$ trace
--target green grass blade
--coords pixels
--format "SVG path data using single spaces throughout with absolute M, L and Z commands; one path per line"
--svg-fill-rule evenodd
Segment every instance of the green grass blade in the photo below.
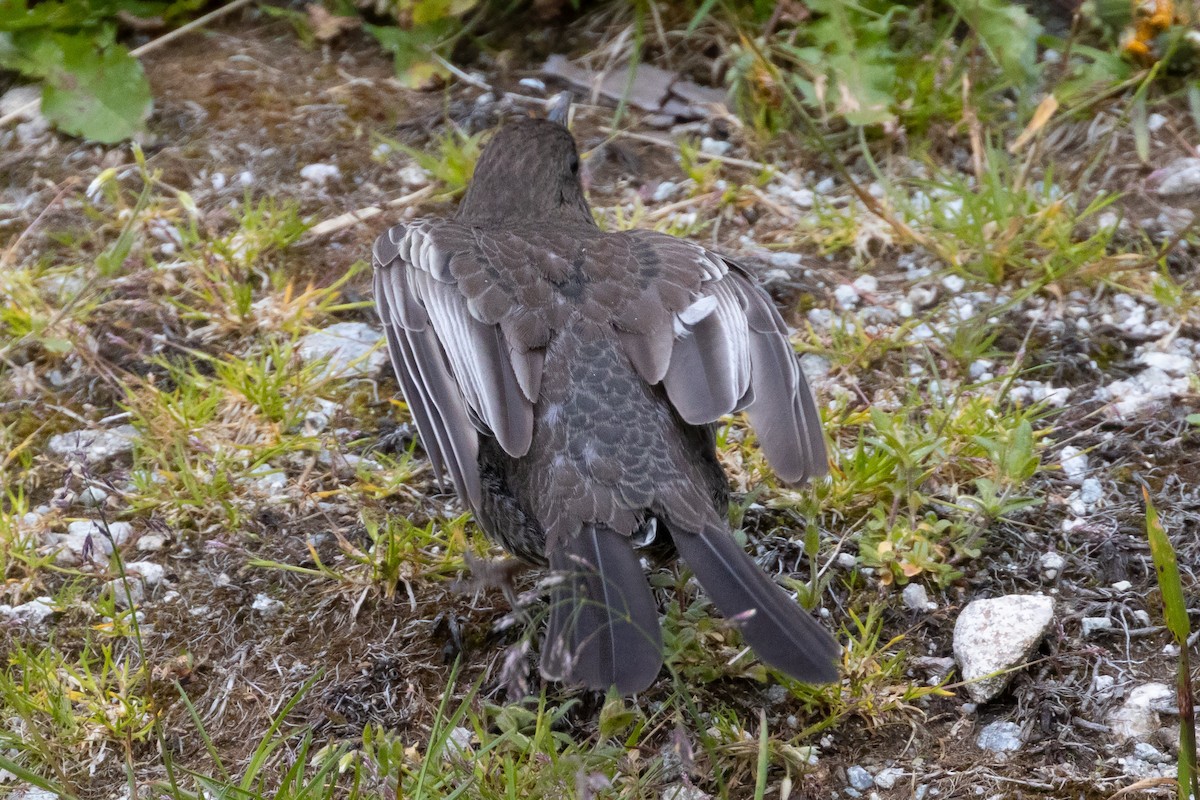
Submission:
M 1200 778 L 1197 774 L 1197 755 L 1195 729 L 1194 694 L 1191 685 L 1188 646 L 1190 626 L 1176 554 L 1147 491 L 1143 489 L 1146 507 L 1146 530 L 1163 604 L 1165 621 L 1179 649 L 1176 685 L 1180 715 L 1179 755 L 1177 776 L 1181 798 L 1189 795 L 1200 798 Z

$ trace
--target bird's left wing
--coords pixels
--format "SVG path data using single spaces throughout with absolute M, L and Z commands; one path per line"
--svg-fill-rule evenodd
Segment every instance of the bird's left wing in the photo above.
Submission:
M 508 454 L 519 457 L 528 451 L 532 435 L 532 402 L 540 376 L 539 356 L 513 344 L 502 329 L 509 309 L 502 297 L 482 298 L 460 286 L 460 280 L 469 284 L 487 283 L 476 242 L 469 228 L 454 223 L 428 220 L 394 227 L 376 240 L 373 251 L 376 306 L 385 328 L 392 363 L 423 444 L 436 470 L 448 472 L 460 496 L 474 509 L 479 509 L 480 481 L 477 465 L 479 431 L 495 437 Z

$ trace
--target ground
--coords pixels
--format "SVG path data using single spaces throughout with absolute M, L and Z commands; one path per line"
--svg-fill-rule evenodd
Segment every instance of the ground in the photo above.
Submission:
M 1178 653 L 1163 625 L 1142 490 L 1160 510 L 1192 599 L 1200 547 L 1200 428 L 1194 415 L 1200 317 L 1188 195 L 1166 192 L 1177 158 L 1192 156 L 1196 129 L 1182 97 L 1165 95 L 1141 129 L 1115 100 L 1056 118 L 1027 149 L 1005 154 L 1020 126 L 974 141 L 968 118 L 917 134 L 859 140 L 833 125 L 827 152 L 802 135 L 769 140 L 722 114 L 665 131 L 632 110 L 611 136 L 612 107 L 583 103 L 572 123 L 586 158 L 590 197 L 602 225 L 655 227 L 702 241 L 745 262 L 780 302 L 827 420 L 834 475 L 815 489 L 776 485 L 740 420 L 722 429 L 721 450 L 739 500 L 734 518 L 763 566 L 781 577 L 847 645 L 842 686 L 800 687 L 757 665 L 679 567 L 663 566 L 652 576 L 665 609 L 669 670 L 645 695 L 622 702 L 542 684 L 533 667 L 543 599 L 538 572 L 511 567 L 435 481 L 378 348 L 352 365 L 314 360 L 313 333 L 338 323 L 377 339 L 367 262 L 371 241 L 393 220 L 449 213 L 480 135 L 505 114 L 525 112 L 503 92 L 538 95 L 535 64 L 497 64 L 443 90 L 402 89 L 385 54 L 358 31 L 306 49 L 286 23 L 251 12 L 144 57 L 157 105 L 141 149 L 86 145 L 29 122 L 1 133 L 0 422 L 4 587 L 0 740 L 27 777 L 82 797 L 208 793 L 443 796 L 752 797 L 1107 797 L 1124 787 L 1166 794 L 1178 718 L 1161 703 L 1143 732 L 1123 738 L 1111 719 L 1139 686 L 1173 683 Z M 1054 597 L 1050 629 L 997 698 L 972 703 L 952 660 L 955 619 L 971 600 L 1026 594 Z M 978 735 L 995 722 L 1015 723 L 1015 750 L 987 749 Z M 127 426 L 107 453 L 61 434 Z M 319 222 L 406 197 L 363 223 L 321 228 Z

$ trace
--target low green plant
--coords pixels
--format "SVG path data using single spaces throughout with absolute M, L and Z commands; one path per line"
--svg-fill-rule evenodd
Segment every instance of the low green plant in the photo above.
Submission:
M 0 6 L 0 68 L 14 70 L 41 83 L 41 112 L 63 132 L 109 144 L 125 140 L 142 130 L 152 106 L 150 87 L 140 63 L 116 39 L 119 21 L 124 14 L 136 17 L 159 17 L 170 24 L 204 5 L 204 0 L 45 0 L 31 4 L 26 0 L 10 0 Z

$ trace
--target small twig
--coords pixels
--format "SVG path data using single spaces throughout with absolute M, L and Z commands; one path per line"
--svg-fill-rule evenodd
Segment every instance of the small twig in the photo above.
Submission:
M 310 228 L 305 237 L 306 241 L 310 242 L 380 215 L 386 209 L 409 206 L 424 200 L 433 194 L 435 190 L 432 183 L 414 192 L 386 202 L 383 207 L 377 206 L 370 206 L 345 213 L 319 223 Z
M 233 11 L 250 4 L 253 0 L 233 0 L 233 2 L 212 11 L 131 51 L 130 54 L 137 57 L 154 50 L 220 17 L 227 15 Z M 38 106 L 41 100 L 36 100 L 19 107 L 10 113 L 0 117 L 0 128 L 23 118 Z

